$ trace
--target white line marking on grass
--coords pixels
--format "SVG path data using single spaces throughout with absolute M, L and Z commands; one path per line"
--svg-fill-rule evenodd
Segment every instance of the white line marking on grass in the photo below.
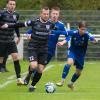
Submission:
M 16 80 L 10 80 L 8 81 L 7 81 L 1 85 L 0 84 L 0 89 L 5 87 L 9 84 L 15 81 Z
M 0 84 L 0 89 L 1 89 L 7 86 L 7 85 L 12 83 L 13 82 L 17 80 L 15 80 L 16 76 L 17 75 L 11 75 L 11 76 L 7 78 L 8 80 L 2 84 Z M 50 65 L 46 67 L 44 71 L 44 72 L 52 68 L 53 66 L 54 68 L 54 65 Z M 27 72 L 23 73 L 21 75 L 23 76 L 27 74 Z
M 47 66 L 44 70 L 44 72 L 47 71 L 53 67 L 54 67 L 54 65 L 51 65 Z
M 11 80 L 17 77 L 16 76 L 16 75 L 12 75 L 6 79 Z M 27 74 L 27 72 L 21 74 L 22 76 Z

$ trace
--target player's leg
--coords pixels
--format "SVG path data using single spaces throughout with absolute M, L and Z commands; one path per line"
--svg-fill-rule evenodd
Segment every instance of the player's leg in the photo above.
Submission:
M 33 92 L 35 90 L 31 88 L 33 87 L 38 83 L 42 76 L 42 74 L 47 63 L 47 53 L 40 53 L 38 56 L 38 68 L 33 77 L 33 79 L 31 85 L 29 89 L 30 92 Z
M 76 61 L 75 63 L 76 67 L 76 70 L 72 77 L 70 82 L 68 83 L 68 87 L 72 90 L 74 90 L 74 84 L 80 76 L 83 69 L 83 66 L 81 65 Z
M 28 72 L 24 80 L 24 85 L 28 85 L 33 71 L 34 74 L 34 72 L 31 68 L 29 64 L 28 71 Z
M 32 80 L 33 78 L 33 77 L 36 72 L 36 70 L 33 70 L 33 72 L 30 68 L 30 67 L 29 65 L 28 73 L 26 77 L 25 76 L 24 84 L 27 85 L 28 85 L 30 78 L 30 76 Z M 47 62 L 47 64 L 50 62 L 53 56 L 54 55 L 52 55 L 48 53 Z
M 65 80 L 69 72 L 71 66 L 74 62 L 74 54 L 72 52 L 68 52 L 68 54 L 67 65 L 66 63 L 63 69 L 62 76 L 62 80 L 55 85 L 59 86 L 63 86 Z
M 6 50 L 6 48 L 7 44 L 3 43 L 0 43 L 0 72 L 4 72 L 2 69 L 3 65 L 3 61 Z
M 4 72 L 2 71 L 3 61 L 3 57 L 0 57 L 0 72 Z
M 74 62 L 75 61 L 71 58 L 68 58 L 67 63 L 67 65 L 66 63 L 63 69 L 62 76 L 62 77 L 61 81 L 56 84 L 58 86 L 63 86 L 64 84 L 64 82 L 69 72 L 71 66 Z
M 25 78 L 24 81 L 24 85 L 28 85 L 32 74 L 34 74 L 35 70 L 36 72 L 37 62 L 37 50 L 35 48 L 31 49 L 29 48 L 28 52 L 29 50 L 28 54 L 30 56 L 28 57 L 30 64 L 28 68 L 28 73 Z
M 4 72 L 9 72 L 6 67 L 6 63 L 8 58 L 8 53 L 6 53 L 3 60 L 3 64 L 2 69 L 3 67 Z
M 17 47 L 15 42 L 11 42 L 13 43 L 9 43 L 8 48 L 8 53 L 10 53 L 13 59 L 14 65 L 15 70 L 17 79 L 17 85 L 21 85 L 24 84 L 24 83 L 21 78 L 21 67 L 19 61 L 18 54 Z
M 35 72 L 36 72 L 36 71 L 35 67 L 33 70 L 31 67 L 31 65 L 29 65 L 28 70 L 28 72 L 24 80 L 24 85 L 28 85 L 30 80 L 30 78 L 32 78 L 33 77 Z M 33 52 L 29 54 L 32 55 L 34 55 L 35 59 L 37 60 L 36 54 L 32 51 Z M 31 55 L 30 58 L 32 58 Z M 31 61 L 30 59 L 29 61 Z

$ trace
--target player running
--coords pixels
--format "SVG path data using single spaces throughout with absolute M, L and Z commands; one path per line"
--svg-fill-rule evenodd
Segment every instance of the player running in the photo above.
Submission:
M 56 45 L 58 41 L 58 39 L 61 33 L 57 34 L 51 33 L 50 35 L 49 33 L 48 44 L 48 51 L 47 64 L 51 61 L 52 58 L 55 54 Z M 58 29 L 56 30 L 65 31 L 66 31 L 66 27 L 65 27 L 64 23 L 63 23 L 60 21 L 59 20 L 60 12 L 60 8 L 58 7 L 52 7 L 51 12 L 51 16 L 50 21 L 54 23 L 56 28 Z M 28 73 L 24 81 L 24 84 L 27 85 L 28 85 L 31 75 L 33 71 L 31 71 L 30 66 L 28 72 Z M 29 30 L 26 32 L 29 40 L 31 39 L 30 36 L 31 38 L 32 30 Z M 70 37 L 67 37 L 67 43 L 70 39 Z
M 0 70 L 2 71 L 3 64 L 3 60 L 5 56 L 6 52 L 7 53 L 11 54 L 12 58 L 13 58 L 15 70 L 17 79 L 17 84 L 19 85 L 23 84 L 23 82 L 21 78 L 21 74 L 20 76 L 21 71 L 18 57 L 18 53 L 16 44 L 14 38 L 14 31 L 17 29 L 17 31 L 18 31 L 18 28 L 12 28 L 2 29 L 0 27 Z M 0 12 L 0 25 L 5 24 L 3 23 L 13 24 L 17 23 L 19 18 L 19 14 L 16 12 L 15 11 L 16 5 L 16 1 L 14 0 L 7 0 L 7 9 Z M 16 33 L 20 34 L 19 33 L 19 32 Z
M 75 64 L 74 65 L 76 66 L 76 70 L 72 77 L 70 82 L 68 83 L 68 87 L 72 90 L 74 90 L 74 84 L 78 78 L 79 78 L 84 67 L 84 60 L 88 44 L 88 40 L 89 40 L 93 43 L 96 44 L 97 42 L 95 38 L 86 30 L 86 24 L 83 20 L 83 22 L 80 22 L 79 25 L 78 29 L 74 31 L 71 31 L 73 30 L 67 32 L 66 34 L 69 36 L 71 36 L 71 45 L 68 51 L 68 56 L 67 63 L 64 67 L 62 74 L 62 80 L 56 84 L 58 85 L 56 86 L 63 86 L 64 84 L 65 79 L 67 76 L 69 72 L 71 65 Z M 62 45 L 66 42 L 61 42 L 58 44 Z

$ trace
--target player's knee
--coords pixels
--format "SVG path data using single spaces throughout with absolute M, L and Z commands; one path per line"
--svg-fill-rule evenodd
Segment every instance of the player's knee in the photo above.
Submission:
M 39 68 L 38 72 L 41 73 L 43 73 L 44 69 L 45 68 Z
M 13 53 L 12 56 L 12 57 L 14 61 L 18 60 L 18 54 L 17 53 Z
M 75 62 L 71 59 L 68 59 L 67 64 L 69 65 L 71 65 Z
M 39 65 L 38 72 L 41 73 L 43 73 L 45 66 L 40 64 Z
M 31 62 L 30 67 L 31 65 L 31 69 L 36 69 L 38 65 L 37 62 Z

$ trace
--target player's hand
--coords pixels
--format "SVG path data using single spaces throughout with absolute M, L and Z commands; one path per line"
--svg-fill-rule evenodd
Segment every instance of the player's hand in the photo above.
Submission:
M 16 41 L 17 46 L 19 44 L 20 40 L 19 36 L 18 38 L 17 36 L 15 43 Z
M 59 42 L 58 41 L 57 46 L 63 46 L 64 44 L 64 42 Z
M 8 28 L 8 24 L 5 24 L 0 27 L 4 29 Z
M 27 39 L 30 40 L 31 40 L 31 34 L 27 34 Z

